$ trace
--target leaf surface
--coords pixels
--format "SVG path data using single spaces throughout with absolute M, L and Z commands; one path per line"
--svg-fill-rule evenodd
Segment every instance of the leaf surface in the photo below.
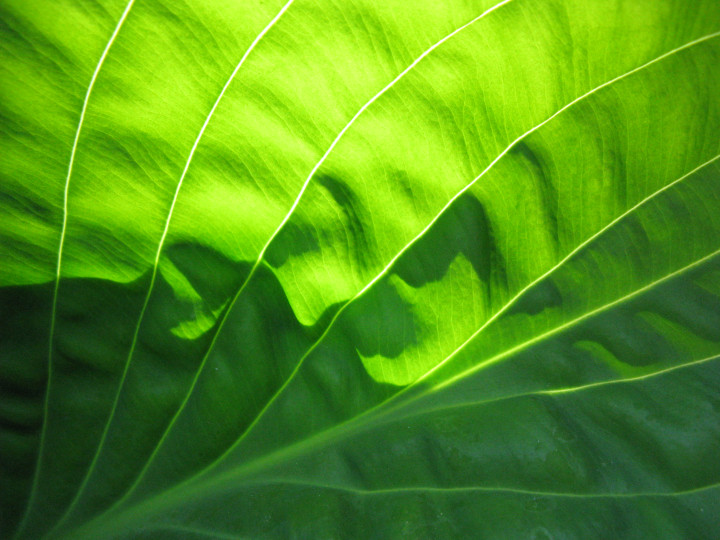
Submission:
M 0 7 L 1 90 L 0 223 L 0 474 L 0 535 L 21 538 L 393 538 L 600 538 L 715 538 L 720 507 L 720 73 L 720 12 L 716 1 L 588 0 L 265 2 L 6 0 Z

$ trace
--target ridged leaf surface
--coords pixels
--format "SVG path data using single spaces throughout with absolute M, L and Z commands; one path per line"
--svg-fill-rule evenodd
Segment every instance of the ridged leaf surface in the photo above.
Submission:
M 720 536 L 720 6 L 716 0 L 252 0 L 2 0 L 0 18 L 0 537 L 30 538 L 716 538 Z

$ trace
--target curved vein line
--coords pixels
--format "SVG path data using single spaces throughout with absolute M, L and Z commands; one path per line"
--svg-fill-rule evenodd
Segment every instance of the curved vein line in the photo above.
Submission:
M 464 493 L 477 492 L 493 494 L 503 494 L 539 497 L 574 498 L 582 499 L 615 498 L 668 497 L 685 496 L 718 488 L 720 484 L 712 484 L 692 489 L 668 492 L 631 492 L 597 493 L 562 492 L 526 490 L 521 488 L 482 486 L 461 486 L 449 487 L 427 486 L 370 489 L 328 484 L 317 483 L 300 480 L 281 479 L 274 481 L 252 483 L 248 485 L 271 486 L 293 486 L 329 490 L 340 491 L 362 496 L 401 494 L 406 493 Z
M 215 538 L 223 540 L 247 540 L 247 537 L 213 530 L 168 523 L 158 523 L 143 528 L 144 531 L 173 531 L 181 533 L 188 533 L 199 536 L 205 536 L 211 538 Z
M 16 536 L 20 534 L 26 525 L 30 510 L 36 495 L 46 439 L 48 411 L 52 373 L 52 360 L 59 286 L 61 274 L 62 258 L 68 222 L 68 202 L 70 183 L 74 165 L 75 157 L 91 94 L 101 68 L 122 26 L 126 19 L 135 0 L 129 0 L 106 45 L 96 66 L 85 94 L 77 127 L 72 145 L 63 194 L 63 213 L 56 266 L 51 311 L 48 352 L 48 374 L 43 409 L 43 424 L 41 430 L 38 455 L 31 490 L 24 516 L 17 529 Z
M 381 90 L 365 103 L 338 134 L 326 151 L 310 172 L 303 184 L 295 200 L 283 219 L 269 238 L 259 253 L 257 258 L 246 278 L 227 307 L 219 323 L 216 331 L 202 360 L 188 391 L 183 401 L 158 442 L 139 475 L 122 498 L 117 501 L 110 509 L 115 507 L 127 499 L 139 484 L 161 448 L 189 400 L 212 351 L 236 302 L 263 262 L 266 251 L 291 217 L 301 200 L 311 180 L 343 136 L 367 108 L 397 83 L 406 74 L 433 51 L 452 37 L 489 14 L 512 0 L 503 0 L 462 26 L 458 28 L 427 49 L 406 68 Z M 312 351 L 308 351 L 298 363 L 298 368 L 303 359 Z M 364 292 L 375 280 L 364 288 Z M 335 316 L 330 324 L 335 321 Z
M 531 339 L 495 355 L 487 360 L 479 363 L 451 378 L 414 396 L 409 400 L 385 412 L 396 410 L 420 399 L 431 393 L 438 392 L 458 381 L 525 349 L 534 344 L 561 332 L 581 322 L 646 292 L 663 283 L 699 266 L 720 255 L 720 248 L 701 258 L 654 281 L 628 294 L 596 308 Z M 398 398 L 419 383 L 461 351 L 486 325 L 484 325 L 444 360 L 420 379 L 407 386 L 391 397 L 361 414 L 345 422 L 353 422 L 370 414 Z M 509 398 L 516 396 L 507 396 L 498 400 Z M 623 379 L 614 382 L 622 382 L 629 379 Z M 536 393 L 548 393 L 548 391 L 540 391 Z M 605 383 L 593 383 L 596 385 Z
M 78 502 L 88 483 L 91 475 L 94 470 L 107 438 L 108 432 L 116 411 L 133 355 L 135 351 L 140 330 L 155 284 L 162 251 L 166 239 L 173 214 L 183 182 L 200 141 L 221 100 L 241 67 L 258 43 L 275 24 L 295 0 L 289 0 L 276 15 L 257 36 L 248 48 L 226 82 L 206 118 L 194 142 L 176 187 L 155 256 L 150 282 L 134 332 L 130 348 L 116 394 L 97 449 L 80 487 L 70 505 L 53 530 L 59 527 L 67 519 Z
M 381 90 L 365 103 L 343 128 L 311 171 L 302 186 L 294 202 L 289 210 L 260 252 L 256 261 L 246 281 L 248 281 L 263 259 L 265 253 L 274 239 L 289 220 L 297 207 L 312 178 L 344 135 L 365 110 L 390 89 L 403 77 L 434 50 L 457 34 L 502 6 L 513 0 L 503 0 L 467 23 L 450 33 L 430 47 L 417 58 L 406 68 Z
M 551 389 L 534 390 L 516 394 L 500 396 L 484 400 L 470 401 L 418 411 L 399 418 L 394 418 L 390 420 L 389 424 L 431 414 L 457 409 L 477 407 L 495 404 L 503 401 L 529 397 L 546 395 L 550 396 L 579 393 L 600 387 L 628 384 L 651 379 L 675 372 L 720 360 L 720 355 L 716 355 L 680 364 L 639 376 L 599 381 L 575 386 Z M 422 394 L 418 399 L 426 395 Z
M 671 273 L 629 294 L 584 314 L 545 333 L 528 340 L 466 370 L 434 387 L 433 391 L 438 391 L 452 384 L 456 381 L 471 375 L 483 369 L 500 361 L 506 357 L 522 351 L 534 344 L 574 326 L 579 323 L 619 304 L 630 300 L 636 296 L 640 295 L 657 286 L 707 262 L 720 254 L 720 250 L 716 250 L 695 262 Z
M 315 349 L 326 336 L 342 310 L 355 300 L 385 274 L 391 265 L 435 223 L 451 204 L 465 192 L 520 141 L 553 119 L 565 110 L 583 99 L 612 84 L 683 50 L 714 38 L 720 36 L 720 31 L 698 38 L 659 56 L 650 61 L 606 82 L 572 101 L 542 122 L 516 139 L 496 158 L 469 184 L 446 204 L 440 212 L 427 227 L 398 253 L 387 267 L 357 294 L 341 307 L 331 320 L 328 327 L 318 339 L 302 357 L 288 379 L 265 406 L 250 426 L 233 445 L 220 456 L 197 473 L 176 485 L 171 491 L 181 490 L 219 464 L 240 442 L 257 422 L 261 416 L 295 376 L 305 358 Z M 362 418 L 383 406 L 416 384 L 418 380 L 390 398 L 357 416 L 301 442 L 306 443 L 312 439 Z M 96 517 L 93 521 L 110 512 L 126 500 L 140 483 L 141 477 L 139 477 L 128 492 L 110 508 Z M 234 298 L 220 324 L 215 337 L 211 343 L 208 355 L 211 350 L 232 306 L 245 284 Z M 698 169 L 720 157 L 720 155 L 697 168 Z M 157 446 L 152 456 L 157 455 Z M 231 470 L 225 476 L 237 471 Z M 142 470 L 148 469 L 149 464 Z
M 679 178 L 655 191 L 617 217 L 585 240 L 570 252 L 551 268 L 524 287 L 507 302 L 484 323 L 451 354 L 418 379 L 417 383 L 425 379 L 456 355 L 466 346 L 519 300 L 522 296 L 539 283 L 551 275 L 560 268 L 579 252 L 627 217 L 661 194 L 719 159 L 720 155 L 716 156 L 696 167 Z
M 520 136 L 507 146 L 481 173 L 454 196 L 448 202 L 423 230 L 421 231 L 393 257 L 380 273 L 376 276 L 350 299 L 340 307 L 330 321 L 325 330 L 300 359 L 288 378 L 260 412 L 240 437 L 219 457 L 207 468 L 203 469 L 199 474 L 203 473 L 224 459 L 233 449 L 237 447 L 250 432 L 269 408 L 294 378 L 307 357 L 316 349 L 328 334 L 339 317 L 350 304 L 359 298 L 378 281 L 387 274 L 394 264 L 410 247 L 427 233 L 436 222 L 455 201 L 466 192 L 518 143 L 535 131 L 552 120 L 568 108 L 604 88 L 678 52 L 713 38 L 720 36 L 720 31 L 692 41 L 668 52 L 593 89 L 570 102 L 548 118 Z M 391 398 L 398 396 L 422 380 L 447 361 L 448 357 L 416 381 Z
M 670 492 L 603 493 L 589 494 L 566 492 L 550 492 L 518 489 L 520 488 L 481 486 L 434 487 L 427 486 L 375 489 L 367 489 L 308 482 L 300 480 L 279 479 L 279 480 L 247 482 L 244 486 L 278 486 L 289 485 L 312 488 L 342 491 L 362 496 L 375 495 L 385 495 L 397 493 L 464 493 L 479 492 L 500 495 L 515 495 L 535 497 L 580 498 L 594 499 L 601 498 L 626 498 L 655 497 L 659 498 L 682 497 L 689 496 L 720 488 L 720 483 L 711 484 L 690 489 Z M 159 509 L 158 508 L 134 508 L 135 512 L 128 512 L 118 515 L 114 523 L 119 526 L 123 521 L 132 523 L 133 519 L 137 520 Z M 161 508 L 169 507 L 177 502 L 182 502 L 182 497 L 170 499 L 157 497 L 157 501 Z M 80 531 L 85 530 L 87 536 L 87 529 L 92 530 L 92 525 L 98 522 L 97 517 L 83 526 Z M 188 493 L 184 492 L 179 495 L 187 497 Z M 199 489 L 193 495 L 201 494 Z M 149 506 L 146 501 L 145 507 Z
M 457 381 L 498 362 L 506 357 L 522 351 L 532 345 L 556 334 L 604 311 L 644 293 L 659 285 L 701 265 L 720 255 L 719 249 L 688 265 L 681 268 L 626 295 L 607 304 L 601 306 L 563 324 L 551 330 L 524 342 L 468 369 L 434 387 L 432 391 L 438 391 L 452 384 Z M 464 345 L 449 356 L 447 360 L 459 352 Z

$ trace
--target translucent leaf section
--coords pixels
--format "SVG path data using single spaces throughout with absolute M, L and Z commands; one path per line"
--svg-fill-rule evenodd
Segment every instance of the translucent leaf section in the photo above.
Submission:
M 720 6 L 716 0 L 450 0 L 446 1 L 4 0 L 0 13 L 0 538 L 65 538 L 718 538 L 720 505 L 720 49 Z

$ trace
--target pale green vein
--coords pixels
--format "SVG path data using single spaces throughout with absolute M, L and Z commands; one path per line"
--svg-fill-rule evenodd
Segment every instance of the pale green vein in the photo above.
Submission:
M 516 495 L 534 497 L 589 499 L 608 498 L 680 497 L 720 488 L 720 484 L 712 484 L 688 490 L 661 492 L 614 492 L 590 493 L 541 491 L 499 486 L 455 486 L 451 487 L 427 486 L 370 489 L 345 486 L 334 484 L 323 484 L 298 480 L 282 479 L 275 481 L 267 481 L 244 484 L 251 486 L 293 486 L 314 489 L 340 491 L 360 496 L 388 495 L 418 493 L 458 494 L 477 493 Z
M 488 399 L 457 403 L 435 408 L 420 410 L 401 417 L 391 419 L 390 423 L 453 410 L 487 406 L 498 402 L 544 395 L 550 396 L 580 393 L 597 388 L 636 383 L 654 379 L 674 372 L 681 371 L 720 360 L 720 354 L 707 357 L 683 363 L 639 376 L 599 381 L 591 383 L 568 387 L 530 391 L 522 393 L 500 396 Z M 418 399 L 426 395 L 422 394 Z
M 145 465 L 137 478 L 123 497 L 114 504 L 111 509 L 122 503 L 137 487 L 146 473 L 189 400 L 229 316 L 234 306 L 262 263 L 266 252 L 270 245 L 291 217 L 301 200 L 304 193 L 315 174 L 343 136 L 368 107 L 376 101 L 399 81 L 403 77 L 434 50 L 460 32 L 512 0 L 504 0 L 444 37 L 421 54 L 406 68 L 381 90 L 365 103 L 338 134 L 320 159 L 311 170 L 300 190 L 293 204 L 283 219 L 262 248 L 248 275 L 230 302 L 218 324 L 216 331 L 202 360 L 194 378 L 183 401 L 158 442 Z M 290 380 L 305 358 L 317 346 L 317 342 L 299 361 L 295 370 L 286 383 Z M 354 299 L 363 293 L 382 276 L 378 276 L 361 291 Z M 331 322 L 321 339 L 325 336 L 330 327 L 337 318 L 338 312 Z M 401 254 L 397 255 L 391 263 L 395 261 Z M 272 400 L 266 404 L 266 408 L 271 404 Z
M 483 493 L 488 495 L 560 498 L 597 500 L 605 498 L 624 499 L 649 498 L 672 498 L 692 496 L 719 489 L 720 484 L 711 484 L 687 490 L 660 492 L 635 492 L 587 493 L 540 491 L 498 486 L 467 486 L 445 487 L 423 486 L 380 489 L 367 489 L 294 480 L 283 479 L 272 481 L 261 481 L 245 483 L 241 487 L 284 486 L 293 486 L 345 492 L 357 496 L 376 496 L 413 493 L 417 494 L 432 493 L 444 495 L 457 494 Z M 96 528 L 100 530 L 113 526 L 115 530 L 141 520 L 145 517 L 190 500 L 192 496 L 203 494 L 197 489 L 193 494 L 183 491 L 173 493 L 172 497 L 165 496 L 147 501 L 140 507 L 136 507 L 127 512 L 116 515 L 111 521 L 103 523 L 96 518 L 74 532 L 72 538 L 94 538 L 93 531 Z M 152 501 L 157 504 L 147 504 Z
M 661 194 L 708 166 L 720 159 L 720 155 L 716 155 L 680 177 L 650 194 L 618 216 L 585 240 L 572 250 L 551 268 L 524 287 L 517 293 L 486 321 L 451 354 L 418 379 L 417 384 L 428 377 L 455 356 L 497 319 L 510 308 L 523 296 L 530 290 L 562 267 L 578 253 L 594 241 L 606 233 L 616 225 Z
M 99 73 L 114 42 L 133 5 L 135 0 L 129 0 L 108 41 L 102 53 L 93 73 L 84 98 L 78 123 L 72 146 L 63 193 L 63 207 L 62 222 L 59 242 L 51 310 L 48 352 L 48 374 L 43 409 L 43 418 L 37 460 L 30 494 L 24 516 L 16 532 L 17 537 L 24 529 L 36 496 L 45 447 L 49 400 L 52 377 L 52 360 L 58 295 L 61 272 L 63 251 L 67 228 L 68 218 L 68 198 L 71 178 L 75 161 L 75 157 L 91 94 Z
M 405 407 L 409 404 L 415 402 L 431 393 L 438 392 L 471 375 L 506 358 L 524 350 L 537 343 L 571 328 L 585 320 L 632 299 L 664 283 L 706 263 L 720 254 L 720 249 L 713 252 L 650 283 L 626 295 L 616 299 L 537 336 L 502 352 L 482 362 L 439 384 L 429 388 L 417 394 L 410 399 L 386 411 L 386 413 Z M 336 428 L 352 423 L 373 413 L 404 395 L 437 369 L 433 368 L 424 377 L 407 386 L 391 397 L 375 406 L 335 427 Z M 564 389 L 531 392 L 527 395 L 569 392 L 604 384 L 617 383 L 633 380 L 639 380 L 667 371 L 688 366 L 694 363 L 689 363 L 639 377 L 608 381 L 603 381 L 596 383 Z M 441 363 L 444 364 L 461 351 L 480 331 L 477 331 Z M 506 396 L 477 403 L 478 405 L 525 395 L 520 394 L 516 396 Z M 712 360 L 717 357 L 710 357 L 694 362 L 699 363 Z
M 572 327 L 583 321 L 646 292 L 661 284 L 701 265 L 720 255 L 719 249 L 692 263 L 679 269 L 624 296 L 584 314 L 547 332 L 526 341 L 508 350 L 470 368 L 434 387 L 434 391 L 437 391 L 500 361 L 504 358 L 524 350 L 536 343 Z M 456 354 L 462 349 L 463 345 L 446 359 L 443 363 Z
M 111 410 L 105 425 L 95 454 L 77 493 L 66 511 L 53 530 L 63 524 L 77 504 L 89 481 L 102 451 L 119 402 L 131 361 L 135 351 L 140 330 L 155 284 L 161 255 L 181 188 L 200 141 L 219 104 L 236 75 L 246 60 L 258 43 L 275 24 L 295 0 L 289 0 L 275 16 L 256 37 L 245 52 L 227 80 L 200 129 L 191 149 L 176 187 L 160 240 L 155 255 L 150 282 L 134 332 L 131 344 Z
M 243 536 L 201 528 L 167 523 L 163 523 L 159 524 L 155 524 L 147 527 L 143 527 L 142 531 L 176 531 L 185 535 L 190 534 L 198 536 L 205 536 L 211 538 L 217 538 L 223 540 L 243 540 L 247 538 Z

